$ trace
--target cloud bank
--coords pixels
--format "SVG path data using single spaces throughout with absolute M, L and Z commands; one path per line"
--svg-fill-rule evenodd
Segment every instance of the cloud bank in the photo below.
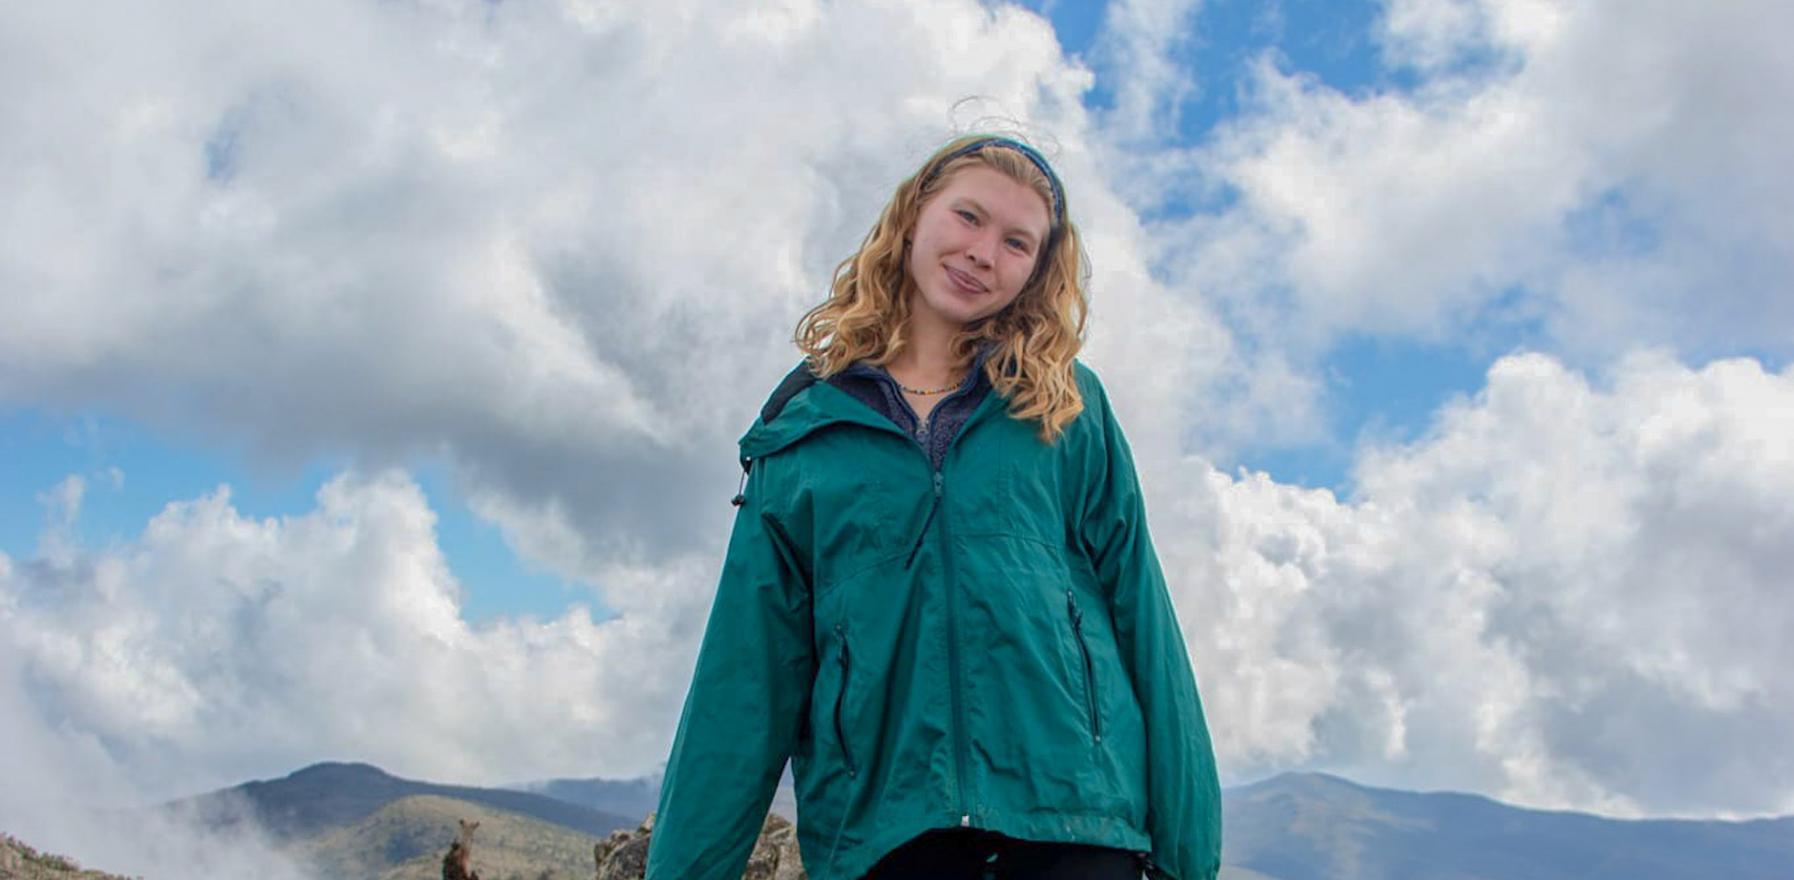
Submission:
M 1249 81 L 1244 110 L 1176 161 L 1160 161 L 1157 185 L 1225 200 L 1225 207 L 1156 225 L 1175 284 L 1219 299 L 1237 330 L 1304 363 L 1326 351 L 1342 334 L 1371 334 L 1500 349 L 1517 334 L 1591 366 L 1639 345 L 1663 345 L 1701 359 L 1742 349 L 1787 352 L 1794 343 L 1794 301 L 1786 289 L 1794 271 L 1794 223 L 1782 206 L 1794 198 L 1794 173 L 1779 155 L 1794 126 L 1782 108 L 1794 97 L 1794 63 L 1768 36 L 1794 24 L 1794 8 L 1770 2 L 1730 3 L 1721 9 L 1666 2 L 1555 3 L 1544 0 L 1391 0 L 1380 23 L 1381 62 L 1399 86 L 1344 92 L 1264 54 Z
M 1782 634 L 1794 621 L 1786 589 L 1794 548 L 1794 371 L 1768 374 L 1753 360 L 1722 360 L 1693 370 L 1660 353 L 1640 353 L 1597 382 L 1540 353 L 1497 360 L 1482 391 L 1442 410 L 1426 437 L 1409 446 L 1367 450 L 1358 461 L 1352 498 L 1276 484 L 1260 473 L 1227 477 L 1199 463 L 1167 464 L 1154 511 L 1154 528 L 1182 529 L 1166 554 L 1179 574 L 1179 607 L 1223 752 L 1237 770 L 1311 764 L 1410 787 L 1471 789 L 1526 804 L 1599 810 L 1620 815 L 1787 813 L 1794 805 L 1794 760 L 1780 734 L 1794 724 L 1794 685 L 1784 673 L 1794 657 Z
M 1367 451 L 1353 499 L 1276 484 L 1261 474 L 1224 475 L 1199 460 L 1147 464 L 1154 526 L 1224 762 L 1235 779 L 1287 766 L 1328 766 L 1395 783 L 1489 791 L 1518 802 L 1628 813 L 1769 813 L 1794 807 L 1794 789 L 1765 783 L 1794 777 L 1781 732 L 1794 723 L 1788 632 L 1794 613 L 1782 588 L 1794 562 L 1794 371 L 1771 375 L 1749 360 L 1716 361 L 1694 371 L 1659 353 L 1630 357 L 1602 384 L 1537 353 L 1498 360 L 1482 392 L 1443 411 L 1428 436 L 1410 446 Z M 556 619 L 466 623 L 421 491 L 401 474 L 332 479 L 306 514 L 256 522 L 234 511 L 227 489 L 168 506 L 128 547 L 0 565 L 0 621 L 16 661 L 12 718 L 39 720 L 27 743 L 73 733 L 150 785 L 233 782 L 267 767 L 340 754 L 370 760 L 407 775 L 491 783 L 574 772 L 622 777 L 654 767 L 664 756 L 702 626 L 717 561 L 704 555 L 653 569 L 612 568 L 603 573 L 618 616 L 597 624 L 581 606 Z
M 1202 5 L 1129 3 L 1111 10 L 1105 71 L 1132 78 L 1110 115 L 1085 112 L 1094 73 L 1063 53 L 1046 21 L 1014 6 L 965 2 L 761 6 L 419 3 L 8 9 L 0 48 L 0 406 L 114 413 L 204 448 L 294 467 L 322 459 L 351 461 L 304 512 L 255 520 L 234 507 L 229 489 L 171 501 L 134 539 L 98 548 L 73 539 L 85 483 L 44 474 L 49 529 L 35 557 L 0 559 L 0 684 L 11 742 L 74 790 L 158 798 L 338 757 L 372 761 L 407 776 L 474 782 L 650 772 L 666 754 L 726 537 L 735 438 L 790 363 L 789 331 L 903 174 L 966 117 L 995 111 L 1049 135 L 1095 266 L 1090 346 L 1133 439 L 1229 782 L 1302 765 L 1415 787 L 1476 789 L 1526 803 L 1636 813 L 1794 812 L 1786 750 L 1772 735 L 1789 727 L 1788 568 L 1791 378 L 1737 352 L 1788 353 L 1792 180 L 1772 147 L 1785 142 L 1794 73 L 1765 36 L 1789 13 L 1771 2 L 1694 13 L 1666 4 L 1392 1 L 1381 24 L 1384 62 L 1416 85 L 1347 94 L 1264 58 L 1243 113 L 1193 146 L 1150 138 L 1197 84 L 1168 67 Z M 1454 342 L 1494 361 L 1478 396 L 1447 405 L 1412 446 L 1362 449 L 1347 497 L 1216 467 L 1244 447 L 1311 441 L 1325 431 L 1325 352 L 1349 334 Z M 407 472 L 421 459 L 446 461 L 460 490 L 526 560 L 583 584 L 610 613 L 467 623 L 423 496 Z M 1165 201 L 1196 194 L 1199 209 L 1165 215 Z M 1497 358 L 1517 333 L 1537 350 Z

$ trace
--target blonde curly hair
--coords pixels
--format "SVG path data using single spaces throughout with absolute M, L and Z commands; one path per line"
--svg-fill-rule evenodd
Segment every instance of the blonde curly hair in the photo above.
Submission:
M 1053 215 L 1048 242 L 1037 258 L 1034 273 L 1008 307 L 965 326 L 950 342 L 953 366 L 964 369 L 987 339 L 994 347 L 983 368 L 994 389 L 1009 399 L 1009 413 L 1013 418 L 1038 420 L 1040 441 L 1051 444 L 1084 408 L 1073 371 L 1074 358 L 1082 347 L 1088 304 L 1084 287 L 1089 274 L 1077 230 L 1069 218 L 1061 186 L 1048 173 L 1044 159 L 1032 158 L 1022 150 L 1033 150 L 1010 138 L 968 134 L 944 145 L 899 186 L 855 254 L 840 262 L 833 276 L 831 295 L 800 318 L 793 339 L 817 377 L 830 377 L 860 359 L 879 366 L 889 364 L 908 345 L 904 336 L 914 282 L 906 272 L 908 241 L 923 205 L 960 171 L 981 164 L 1037 191 Z

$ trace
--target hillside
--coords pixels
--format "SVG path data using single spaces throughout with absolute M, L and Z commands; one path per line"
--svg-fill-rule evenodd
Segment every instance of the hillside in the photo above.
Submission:
M 1711 880 L 1788 880 L 1794 860 L 1794 818 L 1741 822 L 1674 820 L 1616 820 L 1581 813 L 1529 810 L 1471 794 L 1419 793 L 1366 787 L 1322 773 L 1287 774 L 1225 792 L 1224 853 L 1227 862 L 1282 880 L 1433 880 L 1444 877 L 1502 880 Z
M 596 778 L 566 778 L 519 784 L 511 787 L 555 798 L 603 812 L 625 816 L 644 816 L 657 809 L 661 778 L 655 776 L 619 780 Z M 769 811 L 795 821 L 796 809 L 795 794 L 789 766 L 787 766 L 774 792 Z
M 616 829 L 634 826 L 640 818 L 627 818 L 543 795 L 509 789 L 443 785 L 394 777 L 371 765 L 356 763 L 319 763 L 274 780 L 254 781 L 168 805 L 172 810 L 191 811 L 213 828 L 228 828 L 243 818 L 244 811 L 252 815 L 277 842 L 307 839 L 360 821 L 398 799 L 419 795 L 432 795 L 480 804 L 490 808 L 517 813 L 597 837 Z
M 1632 880 L 1641 876 L 1659 880 L 1788 880 L 1794 860 L 1794 817 L 1754 821 L 1620 820 L 1578 813 L 1529 810 L 1470 794 L 1412 792 L 1368 787 L 1322 773 L 1292 773 L 1224 791 L 1224 880 Z M 325 877 L 430 880 L 441 876 L 442 859 L 461 819 L 481 823 L 474 837 L 473 866 L 485 880 L 544 880 L 592 877 L 594 845 L 612 829 L 634 829 L 639 822 L 527 792 L 436 785 L 393 777 L 367 765 L 312 766 L 282 779 L 233 787 L 188 802 L 211 810 L 214 824 L 233 822 L 232 805 L 272 818 L 281 846 Z M 108 878 L 10 843 L 0 851 L 0 878 Z M 658 792 L 639 781 L 550 780 L 537 788 L 620 805 L 650 803 Z
M 470 865 L 486 880 L 586 880 L 593 873 L 593 848 L 598 838 L 528 816 L 438 795 L 418 795 L 398 799 L 354 823 L 295 845 L 291 851 L 315 868 L 319 876 L 337 878 L 378 878 L 382 880 L 435 880 L 442 876 L 442 858 L 455 836 L 458 820 L 479 821 Z
M 58 855 L 43 853 L 7 834 L 0 832 L 0 878 L 23 880 L 129 880 L 123 877 L 98 871 L 84 870 L 72 860 Z

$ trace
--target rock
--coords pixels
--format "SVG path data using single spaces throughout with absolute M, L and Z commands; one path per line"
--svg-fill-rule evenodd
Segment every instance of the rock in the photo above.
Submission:
M 768 813 L 743 874 L 743 880 L 808 880 L 802 865 L 794 827 L 790 821 L 774 813 Z M 615 831 L 595 846 L 596 880 L 642 880 L 645 875 L 648 846 L 655 818 L 651 813 L 636 829 Z
M 472 835 L 480 823 L 475 821 L 458 820 L 459 828 L 457 837 L 444 857 L 442 868 L 442 880 L 480 880 L 479 875 L 470 869 Z

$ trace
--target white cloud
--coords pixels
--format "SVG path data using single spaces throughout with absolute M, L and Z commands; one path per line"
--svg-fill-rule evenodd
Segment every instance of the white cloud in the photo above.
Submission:
M 944 136 L 956 100 L 977 93 L 1052 139 L 1095 265 L 1090 360 L 1101 368 L 1138 449 L 1224 756 L 1236 778 L 1301 762 L 1430 787 L 1473 787 L 1535 803 L 1656 811 L 1794 809 L 1794 796 L 1764 788 L 1780 758 L 1761 733 L 1789 727 L 1786 660 L 1774 638 L 1738 637 L 1789 623 L 1772 575 L 1787 565 L 1787 380 L 1729 360 L 1691 371 L 1653 356 L 1624 361 L 1602 389 L 1548 356 L 1500 360 L 1484 397 L 1445 411 L 1434 435 L 1410 448 L 1367 451 L 1352 500 L 1215 471 L 1185 451 L 1314 438 L 1322 431 L 1314 357 L 1351 329 L 1440 339 L 1480 320 L 1541 320 L 1576 367 L 1644 340 L 1787 351 L 1791 178 L 1773 148 L 1787 142 L 1788 60 L 1769 41 L 1781 7 L 1680 8 L 1408 1 L 1390 4 L 1386 51 L 1428 78 L 1414 93 L 1348 96 L 1265 65 L 1255 112 L 1199 151 L 1150 151 L 1083 113 L 1091 72 L 1064 58 L 1044 21 L 1012 7 L 953 2 L 702 8 L 697 4 L 443 3 L 14 8 L 0 32 L 0 289 L 0 403 L 112 412 L 262 459 L 349 458 L 365 473 L 441 455 L 463 491 L 527 558 L 592 586 L 615 616 L 466 623 L 421 495 L 404 476 L 335 479 L 312 511 L 273 521 L 244 518 L 224 492 L 170 504 L 135 542 L 0 561 L 7 682 L 52 764 L 102 767 L 151 792 L 274 774 L 322 757 L 361 757 L 408 775 L 481 781 L 650 770 L 666 753 L 726 531 L 735 439 L 794 355 L 788 333 L 899 177 Z M 1161 123 L 1193 85 L 1165 64 L 1194 3 L 1118 6 L 1112 38 L 1141 50 L 1119 110 Z M 1234 210 L 1143 228 L 1136 207 L 1201 186 L 1237 189 Z M 1702 619 L 1692 583 L 1735 602 Z
M 85 868 L 151 878 L 255 876 L 278 880 L 306 880 L 306 871 L 270 846 L 256 824 L 245 816 L 227 833 L 214 832 L 193 817 L 177 811 L 141 811 L 128 809 L 143 803 L 143 795 L 115 760 L 103 732 L 42 712 L 44 707 L 23 672 L 29 664 L 10 634 L 14 597 L 10 587 L 14 572 L 8 558 L 0 554 L 0 630 L 8 634 L 0 643 L 0 743 L 0 774 L 9 782 L 0 792 L 0 821 L 9 833 L 42 851 L 73 856 Z
M 70 474 L 48 491 L 39 494 L 37 500 L 45 507 L 51 523 L 64 528 L 71 524 L 78 518 L 86 490 L 86 481 L 80 474 Z
M 679 560 L 654 570 L 613 566 L 600 572 L 617 617 L 596 624 L 582 605 L 553 620 L 505 619 L 472 626 L 461 615 L 460 586 L 448 571 L 434 533 L 435 517 L 417 486 L 400 475 L 338 476 L 319 490 L 316 509 L 300 515 L 255 521 L 233 509 L 228 488 L 167 506 L 129 545 L 0 567 L 0 627 L 13 656 L 6 677 L 30 749 L 65 737 L 96 751 L 134 787 L 162 796 L 276 774 L 328 756 L 367 760 L 399 773 L 426 778 L 491 783 L 556 775 L 630 775 L 662 761 L 697 641 L 689 621 L 703 619 L 716 560 Z
M 1794 625 L 1784 574 L 1794 566 L 1794 369 L 1766 374 L 1754 360 L 1726 360 L 1692 370 L 1659 353 L 1639 353 L 1594 382 L 1541 354 L 1499 360 L 1481 394 L 1442 410 L 1430 434 L 1410 446 L 1364 449 L 1352 498 L 1276 484 L 1262 474 L 1222 475 L 1202 461 L 1141 447 L 1152 519 L 1230 782 L 1293 766 L 1321 767 L 1388 784 L 1483 791 L 1531 805 L 1636 813 L 1758 813 L 1794 806 L 1782 731 L 1794 724 L 1794 655 L 1781 635 Z M 659 563 L 605 564 L 597 578 L 615 617 L 595 623 L 583 606 L 552 620 L 466 621 L 422 492 L 403 475 L 334 478 L 305 514 L 255 521 L 233 509 L 228 489 L 168 505 L 133 543 L 0 565 L 0 632 L 7 649 L 8 740 L 88 775 L 117 772 L 135 789 L 165 794 L 278 774 L 322 757 L 368 760 L 407 776 L 486 783 L 566 775 L 638 776 L 663 761 L 699 639 L 719 560 L 710 552 Z
M 1794 270 L 1794 228 L 1783 206 L 1794 200 L 1794 174 L 1776 146 L 1794 137 L 1794 120 L 1778 109 L 1794 101 L 1794 64 L 1769 35 L 1794 25 L 1794 8 L 1767 0 L 1713 7 L 1665 2 L 1554 3 L 1541 0 L 1401 0 L 1389 4 L 1381 26 L 1385 63 L 1418 81 L 1413 89 L 1342 91 L 1261 58 L 1247 110 L 1181 161 L 1159 160 L 1164 172 L 1139 188 L 1236 194 L 1227 208 L 1158 225 L 1171 276 L 1221 301 L 1232 325 L 1253 343 L 1283 351 L 1304 370 L 1344 334 L 1365 332 L 1485 348 L 1522 333 L 1583 365 L 1599 364 L 1638 344 L 1662 344 L 1703 359 L 1740 350 L 1794 351 L 1794 305 L 1785 288 Z
M 1117 0 L 1105 6 L 1103 27 L 1094 53 L 1113 95 L 1113 106 L 1104 115 L 1102 131 L 1106 139 L 1117 143 L 1156 144 L 1170 140 L 1176 131 L 1182 103 L 1196 95 L 1199 85 L 1178 56 L 1191 37 L 1201 0 Z
M 1630 813 L 1763 813 L 1794 807 L 1784 732 L 1794 726 L 1794 655 L 1782 635 L 1794 627 L 1794 605 L 1785 589 L 1794 550 L 1794 369 L 1766 374 L 1755 360 L 1723 360 L 1692 370 L 1661 353 L 1635 353 L 1597 385 L 1544 354 L 1515 355 L 1496 362 L 1482 393 L 1442 410 L 1428 436 L 1410 446 L 1363 450 L 1351 499 L 1274 483 L 1260 473 L 1229 478 L 1199 462 L 1157 463 L 1152 471 L 1154 527 L 1170 569 L 1222 755 L 1233 772 L 1249 777 L 1297 763 L 1401 785 L 1482 791 L 1528 804 Z
M 1050 140 L 1096 262 L 1094 354 L 1205 341 L 1201 353 L 1113 371 L 1156 381 L 1127 383 L 1126 397 L 1176 406 L 1215 373 L 1246 389 L 1255 379 L 1227 360 L 1228 335 L 1200 303 L 1173 300 L 1144 272 L 1143 234 L 1093 161 L 1081 99 L 1091 73 L 1064 58 L 1047 23 L 1015 7 L 943 0 L 934 3 L 786 4 L 777 9 L 464 3 L 186 6 L 9 9 L 0 81 L 12 85 L 0 118 L 0 288 L 0 404 L 98 410 L 265 461 L 349 461 L 364 474 L 429 458 L 450 462 L 458 490 L 530 561 L 591 586 L 612 616 L 596 624 L 582 607 L 550 621 L 465 622 L 423 498 L 404 477 L 337 478 L 319 494 L 317 509 L 270 521 L 244 517 L 225 491 L 172 503 L 134 540 L 102 551 L 77 545 L 6 568 L 0 593 L 36 721 L 66 737 L 87 737 L 134 786 L 152 794 L 270 775 L 325 757 L 357 757 L 412 776 L 478 781 L 645 772 L 664 759 L 713 586 L 737 474 L 733 443 L 795 355 L 789 331 L 869 225 L 892 185 L 949 134 L 968 94 Z
M 345 454 L 369 469 L 443 456 L 471 496 L 493 496 L 493 509 L 553 506 L 576 535 L 612 537 L 661 557 L 715 544 L 732 484 L 733 441 L 797 353 L 787 342 L 798 315 L 821 297 L 835 262 L 852 250 L 895 181 L 948 134 L 955 101 L 979 94 L 1027 124 L 1078 144 L 1088 72 L 1064 59 L 1047 23 L 1018 8 L 942 0 L 933 3 L 751 6 L 436 3 L 135 7 L 10 10 L 0 81 L 12 84 L 0 122 L 0 186 L 10 193 L 0 223 L 0 402 L 98 408 L 289 463 Z

